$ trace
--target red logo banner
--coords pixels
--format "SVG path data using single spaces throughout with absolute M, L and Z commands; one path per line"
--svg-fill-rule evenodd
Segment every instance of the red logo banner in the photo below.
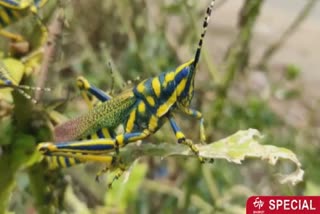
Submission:
M 291 213 L 298 214 L 320 214 L 320 196 L 252 196 L 247 200 L 246 207 L 246 213 L 249 214 L 293 214 Z

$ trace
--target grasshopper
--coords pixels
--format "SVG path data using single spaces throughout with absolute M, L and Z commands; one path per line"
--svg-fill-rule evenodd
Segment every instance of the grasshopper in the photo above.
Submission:
M 19 1 L 15 0 L 0 0 L 0 35 L 18 42 L 24 41 L 23 37 L 20 35 L 15 34 L 4 30 L 4 28 L 8 26 L 12 23 L 30 14 L 30 12 L 34 14 L 36 16 L 38 24 L 40 24 L 41 30 L 44 33 L 46 33 L 46 30 L 41 21 L 38 15 L 38 10 L 46 4 L 48 0 L 23 0 Z M 47 35 L 42 36 L 45 38 L 46 36 Z
M 40 25 L 42 33 L 41 44 L 45 43 L 47 36 L 47 30 L 40 19 L 38 15 L 38 9 L 42 7 L 46 4 L 48 0 L 23 0 L 19 1 L 15 0 L 0 0 L 0 35 L 18 42 L 24 41 L 23 36 L 9 32 L 4 30 L 9 25 L 32 13 L 36 16 L 38 24 Z M 39 65 L 41 56 L 42 58 L 42 52 L 40 49 L 33 52 L 27 56 L 19 60 L 12 58 L 0 59 L 0 88 L 8 87 L 16 90 L 25 97 L 35 103 L 37 102 L 30 95 L 25 92 L 25 90 L 49 90 L 47 89 L 41 89 L 37 87 L 33 87 L 24 85 L 19 85 L 21 78 L 27 69 L 35 66 L 34 64 Z M 12 67 L 19 67 L 17 66 L 10 66 L 6 65 L 6 62 L 15 60 L 17 65 L 23 68 L 18 71 L 13 71 Z M 33 64 L 31 67 L 30 64 Z
M 199 154 L 199 150 L 191 141 L 187 140 L 185 136 L 175 121 L 174 117 L 174 113 L 178 111 L 199 120 L 200 126 L 200 138 L 203 143 L 206 140 L 204 128 L 204 120 L 201 112 L 200 112 L 189 107 L 194 93 L 194 83 L 196 72 L 196 68 L 200 58 L 201 49 L 215 0 L 212 0 L 206 11 L 206 15 L 203 25 L 203 29 L 194 58 L 176 68 L 175 70 L 162 73 L 158 76 L 144 80 L 136 86 L 107 101 L 93 108 L 88 112 L 76 118 L 55 127 L 54 134 L 54 141 L 59 143 L 45 142 L 38 145 L 37 150 L 46 156 L 58 156 L 76 158 L 89 161 L 106 157 L 113 152 L 118 153 L 120 148 L 129 143 L 144 139 L 159 130 L 165 122 L 169 121 L 178 143 L 188 145 L 201 162 L 206 161 Z M 110 138 L 91 139 L 81 140 L 103 128 L 114 130 L 120 125 L 124 125 L 124 133 L 118 134 Z M 108 166 L 114 166 L 113 162 L 114 158 L 105 161 Z
M 58 153 L 51 154 L 45 157 L 49 169 L 52 170 L 59 168 L 65 168 L 90 161 L 96 162 L 107 163 L 106 168 L 97 173 L 96 180 L 99 180 L 99 175 L 108 170 L 118 170 L 113 180 L 117 179 L 126 170 L 126 166 L 121 164 L 120 160 L 113 156 L 109 155 L 102 156 L 90 155 L 81 152 L 77 153 L 69 153 L 66 157 L 65 153 L 60 154 Z M 82 98 L 84 99 L 89 109 L 92 109 L 94 106 L 92 101 L 89 96 L 89 94 L 97 98 L 99 103 L 104 102 L 108 102 L 112 97 L 101 90 L 92 85 L 83 77 L 77 77 L 77 86 L 80 90 Z M 114 130 L 106 128 L 101 128 L 96 132 L 92 134 L 87 136 L 86 139 L 113 138 L 117 135 Z
M 29 73 L 30 70 L 34 70 L 39 64 L 41 60 L 42 56 L 42 50 L 36 50 L 25 57 L 19 60 L 11 57 L 5 58 L 0 58 L 0 95 L 8 92 L 1 89 L 4 88 L 11 88 L 16 90 L 26 98 L 30 100 L 34 103 L 38 102 L 25 92 L 27 90 L 39 90 L 50 91 L 50 88 L 44 88 L 34 87 L 26 85 L 20 85 L 20 81 L 21 81 L 24 74 Z M 1 100 L 1 95 L 0 98 Z

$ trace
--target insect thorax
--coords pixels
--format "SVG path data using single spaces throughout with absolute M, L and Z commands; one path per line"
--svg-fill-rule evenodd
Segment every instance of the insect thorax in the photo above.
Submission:
M 184 64 L 177 68 L 175 72 L 176 78 L 177 79 L 181 79 L 183 76 L 184 78 L 181 82 L 177 87 L 177 98 L 176 105 L 178 104 L 183 106 L 186 107 L 190 106 L 190 104 L 194 94 L 194 85 L 195 69 L 193 64 L 193 60 L 190 60 L 190 61 Z
M 141 131 L 146 128 L 153 132 L 160 128 L 166 120 L 166 116 L 176 107 L 177 102 L 185 106 L 190 104 L 193 94 L 193 80 L 192 73 L 193 75 L 192 64 L 193 60 L 192 60 L 180 66 L 174 71 L 165 72 L 156 77 L 150 78 L 145 80 L 136 86 L 133 90 L 134 95 L 137 99 L 136 108 L 134 108 L 130 114 L 125 126 L 126 128 L 126 132 Z

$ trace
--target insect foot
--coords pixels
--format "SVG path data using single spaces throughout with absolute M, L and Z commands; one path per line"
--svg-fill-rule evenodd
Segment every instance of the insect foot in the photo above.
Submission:
M 198 148 L 194 145 L 192 141 L 188 139 L 182 138 L 183 139 L 179 139 L 178 142 L 179 143 L 181 143 L 187 145 L 191 150 L 197 157 L 201 163 L 205 163 L 204 157 L 203 159 L 200 155 L 199 157 L 199 152 Z
M 184 140 L 183 142 L 180 138 L 178 142 L 184 144 L 188 146 L 197 157 L 202 164 L 205 163 L 214 163 L 214 159 L 212 158 L 205 158 L 201 157 L 199 153 L 199 149 L 197 147 L 192 141 L 188 139 L 184 139 Z

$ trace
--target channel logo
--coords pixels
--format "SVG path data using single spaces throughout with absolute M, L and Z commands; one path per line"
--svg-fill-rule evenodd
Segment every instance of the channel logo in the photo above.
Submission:
M 252 196 L 247 200 L 246 207 L 246 213 L 249 214 L 293 214 L 291 213 L 298 214 L 320 214 L 320 196 Z

